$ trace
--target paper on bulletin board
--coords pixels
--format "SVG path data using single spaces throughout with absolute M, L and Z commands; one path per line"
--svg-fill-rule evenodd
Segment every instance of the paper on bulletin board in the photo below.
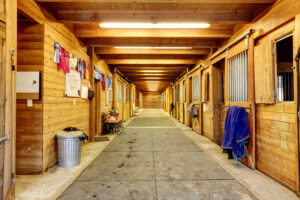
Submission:
M 89 88 L 87 84 L 82 84 L 81 87 L 81 98 L 83 99 L 87 99 L 88 97 L 88 88 Z
M 65 91 L 65 95 L 68 97 L 80 97 L 81 83 L 81 77 L 79 72 L 71 69 L 69 74 L 68 72 L 66 75 L 66 80 Z

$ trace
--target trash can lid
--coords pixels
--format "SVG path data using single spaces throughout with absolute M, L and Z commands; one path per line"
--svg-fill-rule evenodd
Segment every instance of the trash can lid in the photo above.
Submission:
M 67 131 L 61 130 L 63 131 L 59 131 L 56 135 L 57 138 L 77 138 L 83 136 L 83 132 L 81 131 Z

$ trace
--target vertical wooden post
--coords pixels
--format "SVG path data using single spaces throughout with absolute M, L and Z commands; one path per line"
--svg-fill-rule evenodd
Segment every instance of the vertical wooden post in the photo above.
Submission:
M 118 93 L 117 88 L 117 77 L 116 68 L 113 69 L 112 77 L 113 81 L 112 79 L 113 94 L 113 105 L 116 109 L 117 105 L 117 97 Z
M 96 121 L 95 120 L 95 97 L 91 100 L 90 101 L 89 106 L 89 110 L 90 114 L 89 127 L 90 134 L 89 135 L 89 141 L 92 142 L 94 141 L 95 131 L 95 125 Z M 93 58 L 94 51 L 94 47 L 92 46 L 93 47 L 88 47 L 88 52 L 87 52 L 89 57 L 91 70 L 89 77 L 89 82 L 91 86 L 91 89 L 95 92 L 94 72 L 94 56 Z
M 297 137 L 296 144 L 298 151 L 296 152 L 297 156 L 296 169 L 296 178 L 297 176 L 296 183 L 297 188 L 296 191 L 299 196 L 300 194 L 300 177 L 299 173 L 300 169 L 299 162 L 300 158 L 299 151 L 299 140 L 300 136 L 299 131 L 299 125 L 297 125 Z M 294 47 L 295 47 L 294 54 L 294 59 L 297 53 L 298 55 L 298 50 L 300 47 L 300 14 L 298 14 L 295 19 L 295 28 Z M 296 112 L 298 111 L 299 101 L 298 97 L 299 95 L 298 80 L 300 76 L 300 70 L 299 72 L 297 68 L 296 71 L 296 75 L 294 79 L 295 83 L 294 82 L 295 87 L 294 88 L 295 100 L 296 108 Z M 297 124 L 299 124 L 300 123 L 299 118 L 298 116 L 297 118 Z M 296 62 L 294 66 L 298 66 Z
M 248 100 L 250 104 L 251 110 L 250 108 L 249 120 L 251 140 L 249 143 L 251 146 L 251 152 L 249 152 L 252 161 L 253 162 L 249 164 L 249 167 L 252 163 L 252 169 L 256 169 L 256 123 L 255 118 L 256 114 L 255 109 L 255 99 L 254 70 L 254 40 L 252 36 L 251 35 L 248 39 L 248 46 L 249 44 L 248 53 L 248 96 L 249 94 Z

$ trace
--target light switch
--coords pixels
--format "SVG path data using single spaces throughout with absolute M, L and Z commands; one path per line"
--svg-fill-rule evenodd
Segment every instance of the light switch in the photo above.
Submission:
M 27 107 L 32 107 L 33 105 L 33 100 L 32 99 L 28 99 L 27 102 Z

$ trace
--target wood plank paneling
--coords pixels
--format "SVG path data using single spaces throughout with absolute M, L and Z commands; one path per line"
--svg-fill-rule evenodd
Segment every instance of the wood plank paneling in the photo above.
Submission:
M 256 106 L 257 110 L 256 116 L 257 158 L 257 168 L 292 189 L 296 191 L 296 164 L 297 160 L 296 155 L 297 149 L 296 140 L 297 142 L 296 127 L 296 108 L 295 104 L 289 103 L 283 103 L 285 104 L 265 105 L 260 104 Z
M 161 108 L 161 93 L 159 92 L 143 92 L 143 108 Z
M 43 91 L 44 92 L 43 99 L 44 104 L 43 121 L 43 171 L 57 163 L 57 154 L 55 133 L 67 127 L 75 127 L 81 129 L 88 135 L 90 135 L 89 130 L 89 100 L 78 98 L 68 98 L 64 97 L 65 85 L 65 76 L 64 72 L 57 69 L 57 64 L 53 62 L 54 48 L 53 46 L 56 41 L 64 48 L 77 57 L 86 61 L 89 61 L 86 47 L 82 47 L 77 38 L 59 23 L 52 23 L 46 19 L 45 23 L 44 48 L 44 68 Z M 88 80 L 83 78 L 81 83 L 88 84 Z
M 17 111 L 16 115 L 17 119 L 16 128 L 16 174 L 31 174 L 42 173 L 43 131 L 43 109 L 42 100 L 33 100 L 33 106 L 28 108 L 26 100 L 17 100 Z M 18 63 L 17 67 L 18 71 L 37 71 L 35 70 L 43 71 L 44 47 L 44 25 L 31 25 L 23 26 L 19 25 L 18 30 Z M 36 47 L 32 48 L 32 44 L 38 44 Z

